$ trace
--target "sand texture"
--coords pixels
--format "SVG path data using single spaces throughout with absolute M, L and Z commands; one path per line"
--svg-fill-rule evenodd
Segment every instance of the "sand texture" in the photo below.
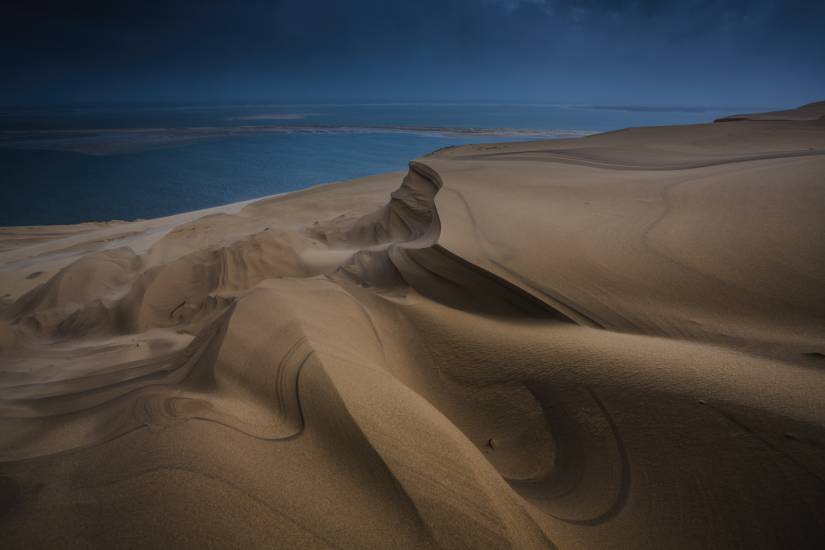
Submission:
M 448 148 L 413 161 L 406 174 L 387 174 L 205 211 L 146 221 L 0 229 L 0 538 L 3 548 L 111 547 L 362 548 L 825 548 L 825 120 L 815 103 L 795 111 L 733 117 L 722 124 L 630 129 L 576 139 Z

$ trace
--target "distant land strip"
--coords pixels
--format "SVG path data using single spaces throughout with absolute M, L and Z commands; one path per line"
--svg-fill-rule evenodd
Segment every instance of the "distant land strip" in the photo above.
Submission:
M 477 128 L 418 126 L 363 126 L 341 125 L 238 125 L 224 126 L 161 128 L 62 129 L 58 130 L 0 130 L 0 148 L 64 151 L 93 155 L 105 155 L 168 147 L 204 140 L 247 135 L 280 134 L 389 134 L 426 135 L 447 137 L 466 136 L 476 136 L 510 138 L 562 139 L 588 135 L 594 132 L 575 130 L 546 130 L 503 128 Z

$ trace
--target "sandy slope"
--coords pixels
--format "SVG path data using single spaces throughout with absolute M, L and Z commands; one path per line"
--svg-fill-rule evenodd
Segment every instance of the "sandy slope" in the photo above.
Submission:
M 733 115 L 719 119 L 718 122 L 724 122 L 745 120 L 760 121 L 808 121 L 821 120 L 825 115 L 825 101 L 820 101 L 807 104 L 794 109 L 761 113 L 754 113 Z
M 825 227 L 825 121 L 792 113 L 781 120 L 740 120 L 708 125 L 632 129 L 573 140 L 451 148 L 412 162 L 408 173 L 384 175 L 202 212 L 140 222 L 0 230 L 0 531 L 5 547 L 106 546 L 184 546 L 390 548 L 574 548 L 821 547 L 825 542 Z

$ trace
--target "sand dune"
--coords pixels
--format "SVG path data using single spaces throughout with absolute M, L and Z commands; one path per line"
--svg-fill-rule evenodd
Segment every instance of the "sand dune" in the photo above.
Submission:
M 303 548 L 821 548 L 825 542 L 825 239 L 825 118 L 791 115 L 739 115 L 723 124 L 631 129 L 577 139 L 448 148 L 411 162 L 408 174 L 387 174 L 159 220 L 0 230 L 0 531 L 5 547 L 208 546 Z
M 822 120 L 825 116 L 825 101 L 820 101 L 807 104 L 794 109 L 761 113 L 754 113 L 733 115 L 716 120 L 718 122 L 724 122 L 744 120 L 763 121 L 805 121 Z

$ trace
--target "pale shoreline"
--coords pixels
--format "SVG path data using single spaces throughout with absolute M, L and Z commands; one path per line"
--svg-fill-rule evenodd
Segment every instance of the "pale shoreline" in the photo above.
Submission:
M 99 545 L 387 548 L 565 548 L 822 547 L 825 539 L 825 101 L 795 110 L 732 117 L 714 124 L 626 129 L 577 139 L 457 146 L 411 161 L 409 172 L 384 174 L 150 220 L 0 228 L 0 535 L 8 548 Z
M 478 128 L 426 126 L 362 126 L 342 125 L 280 124 L 274 125 L 218 126 L 169 128 L 110 128 L 73 130 L 0 130 L 0 149 L 64 151 L 94 156 L 130 153 L 175 147 L 228 137 L 295 134 L 330 134 L 334 135 L 391 134 L 449 137 L 531 138 L 558 139 L 581 137 L 595 133 L 591 131 L 551 129 L 547 130 L 504 128 Z

